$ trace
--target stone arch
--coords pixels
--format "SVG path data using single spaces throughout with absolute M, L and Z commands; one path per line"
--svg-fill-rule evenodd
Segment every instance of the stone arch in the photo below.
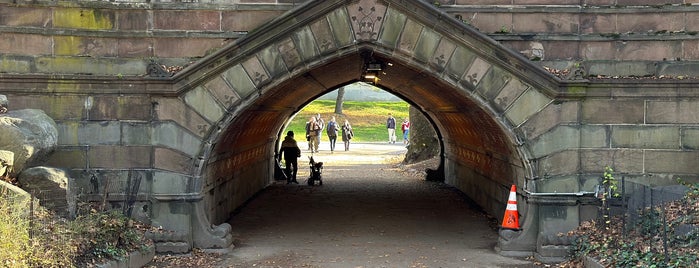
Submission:
M 445 16 L 437 9 L 422 1 L 394 1 L 372 0 L 348 1 L 310 1 L 251 33 L 245 38 L 215 53 L 178 74 L 175 79 L 184 102 L 214 125 L 201 127 L 206 131 L 191 175 L 202 200 L 196 203 L 192 220 L 193 244 L 198 247 L 222 247 L 229 242 L 225 235 L 226 224 L 211 229 L 210 223 L 222 224 L 238 206 L 268 184 L 272 168 L 271 161 L 278 135 L 287 119 L 311 99 L 345 84 L 360 80 L 368 63 L 379 63 L 382 67 L 380 86 L 394 90 L 409 100 L 433 120 L 442 135 L 444 168 L 447 182 L 462 190 L 489 212 L 497 216 L 505 205 L 510 184 L 514 184 L 531 192 L 536 192 L 535 185 L 527 182 L 538 175 L 531 162 L 534 157 L 525 134 L 517 127 L 552 103 L 557 86 L 555 78 L 461 22 Z M 525 222 L 525 232 L 508 238 L 512 251 L 534 251 L 538 230 L 534 209 L 529 209 L 524 201 L 519 203 Z

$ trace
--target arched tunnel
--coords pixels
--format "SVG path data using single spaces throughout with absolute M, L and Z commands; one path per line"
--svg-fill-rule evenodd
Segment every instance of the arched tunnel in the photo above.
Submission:
M 281 131 L 290 118 L 312 100 L 341 86 L 362 80 L 370 64 L 378 64 L 381 68 L 376 85 L 414 105 L 432 122 L 440 140 L 442 148 L 440 159 L 445 168 L 445 182 L 458 188 L 474 200 L 486 211 L 496 217 L 504 210 L 510 185 L 523 181 L 526 169 L 512 134 L 506 125 L 498 119 L 497 112 L 480 102 L 471 90 L 464 90 L 453 83 L 446 82 L 452 78 L 441 75 L 439 71 L 422 69 L 398 57 L 392 56 L 390 52 L 367 46 L 342 56 L 314 65 L 309 71 L 296 73 L 276 84 L 266 86 L 267 90 L 258 93 L 245 109 L 228 118 L 216 137 L 211 139 L 211 151 L 201 176 L 207 179 L 204 190 L 208 216 L 212 224 L 224 223 L 247 196 L 239 196 L 234 193 L 246 188 L 265 187 L 257 180 L 246 181 L 247 173 L 268 175 L 273 167 L 272 157 L 282 136 Z M 251 157 L 262 152 L 270 160 L 261 165 L 250 165 L 254 162 Z M 522 207 L 519 213 L 526 213 L 526 207 Z

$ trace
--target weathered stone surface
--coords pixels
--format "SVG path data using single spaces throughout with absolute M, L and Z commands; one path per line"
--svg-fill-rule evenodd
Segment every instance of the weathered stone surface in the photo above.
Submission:
M 608 126 L 594 125 L 583 125 L 581 128 L 581 139 L 580 148 L 609 148 L 609 144 L 610 130 Z
M 161 121 L 166 121 L 170 120 L 181 123 L 184 128 L 201 137 L 203 137 L 206 132 L 209 128 L 211 124 L 203 117 L 184 103 L 181 99 L 173 98 L 157 98 L 154 100 L 158 103 L 156 110 L 156 118 Z
M 699 152 L 695 151 L 665 151 L 647 150 L 645 153 L 645 172 L 652 173 L 667 173 L 679 175 L 684 174 L 695 174 L 699 173 L 699 165 L 697 165 L 697 159 L 699 159 Z
M 620 173 L 637 173 L 641 170 L 643 170 L 643 151 L 639 149 L 592 149 L 590 150 L 581 150 L 581 154 L 580 158 L 581 162 L 581 172 L 586 173 L 590 173 L 603 174 L 605 166 L 609 166 L 614 168 L 615 172 Z
M 513 78 L 507 83 L 494 100 L 494 108 L 501 112 L 506 110 L 529 86 L 524 83 L 519 79 Z
M 253 82 L 257 88 L 261 88 L 264 84 L 269 83 L 270 77 L 267 73 L 267 71 L 263 68 L 262 64 L 258 58 L 253 56 L 242 62 L 242 64 L 246 72 Z
M 223 107 L 209 94 L 207 90 L 202 87 L 198 87 L 192 90 L 191 90 L 184 95 L 185 102 L 189 107 L 203 116 L 210 122 L 215 122 L 219 121 L 222 117 L 225 111 Z M 198 129 L 202 132 L 204 132 L 208 129 Z
M 94 120 L 107 120 L 115 118 L 119 118 L 123 120 L 141 120 L 146 121 L 151 120 L 153 109 L 150 98 L 145 98 L 142 96 L 119 96 L 109 95 L 101 96 L 99 95 L 92 98 L 91 105 L 89 109 L 89 119 Z
M 153 46 L 154 56 L 161 58 L 180 58 L 201 57 L 206 55 L 213 51 L 222 47 L 228 42 L 224 39 L 205 39 L 183 38 L 159 38 L 154 39 Z
M 154 29 L 181 30 L 194 30 L 217 31 L 221 31 L 220 18 L 220 11 L 198 10 L 187 10 L 183 11 L 175 10 L 163 10 L 153 14 L 153 25 Z
M 59 147 L 58 149 L 51 154 L 45 164 L 46 166 L 50 166 L 59 167 L 67 169 L 85 169 L 89 167 L 88 163 L 87 158 L 86 148 L 77 147 L 79 148 L 72 147 L 68 148 Z
M 581 33 L 589 34 L 592 33 L 615 33 L 619 32 L 617 29 L 617 24 L 615 23 L 617 19 L 617 14 L 580 14 L 580 20 Z
M 224 31 L 250 31 L 275 18 L 282 14 L 284 11 L 268 10 L 241 10 L 237 11 L 223 11 L 221 17 L 221 29 Z
M 102 57 L 113 57 L 117 56 L 117 46 L 114 46 L 118 39 L 114 38 L 96 38 L 86 37 L 64 36 L 56 36 L 54 39 L 54 55 L 61 56 L 72 55 L 79 56 Z
M 543 134 L 533 141 L 530 147 L 535 158 L 551 154 L 551 153 L 571 148 L 576 148 L 579 143 L 580 130 L 576 128 L 568 126 L 559 126 L 546 133 Z
M 192 157 L 188 156 L 166 148 L 155 148 L 154 157 L 155 155 L 155 168 L 184 174 L 189 174 L 194 165 Z
M 689 149 L 698 150 L 699 148 L 699 128 L 682 128 L 681 130 L 681 134 L 682 148 L 685 149 Z
M 617 123 L 634 124 L 639 124 L 644 122 L 644 101 L 640 100 L 603 100 L 591 99 L 582 102 L 582 111 L 581 118 L 583 123 L 600 124 L 608 123 L 609 124 Z
M 667 13 L 662 13 L 631 14 L 624 13 L 616 14 L 617 18 L 616 23 L 618 28 L 617 32 L 624 33 L 644 33 L 662 30 L 671 32 L 684 30 L 685 22 L 684 13 Z
M 646 121 L 650 124 L 666 124 L 670 123 L 679 124 L 699 124 L 699 116 L 697 116 L 697 111 L 699 111 L 699 101 L 665 101 L 659 100 L 657 101 L 649 101 L 647 104 Z
M 152 147 L 148 146 L 90 146 L 87 155 L 90 167 L 93 168 L 121 169 L 126 168 L 152 168 L 151 160 L 152 158 Z
M 649 126 L 613 126 L 611 133 L 611 146 L 614 148 L 631 148 L 654 149 L 678 149 L 680 146 L 679 127 Z
M 550 99 L 538 91 L 536 90 L 529 89 L 516 100 L 506 112 L 505 115 L 509 120 L 513 126 L 518 126 L 524 122 L 528 118 L 544 108 L 552 101 Z
M 6 6 L 0 9 L 0 25 L 15 26 L 51 27 L 51 17 L 50 10 L 46 9 L 38 9 L 30 7 L 12 6 Z
M 37 55 L 48 55 L 52 53 L 51 45 L 53 40 L 50 36 L 46 36 L 18 33 L 0 33 L 0 40 L 4 40 L 0 44 L 0 51 L 3 51 L 3 54 Z
M 480 31 L 484 33 L 496 33 L 501 31 L 504 29 L 510 30 L 512 24 L 513 18 L 513 13 L 502 13 L 498 12 L 492 13 L 479 13 L 465 12 L 460 14 L 463 21 L 467 22 L 476 28 Z
M 579 19 L 577 14 L 564 13 L 560 13 L 555 16 L 546 16 L 549 14 L 543 13 L 526 13 L 522 14 L 517 14 L 513 15 L 513 31 L 520 32 L 534 32 L 557 33 L 571 33 L 576 32 L 579 24 Z
M 26 168 L 39 165 L 45 161 L 50 153 L 55 149 L 57 145 L 58 135 L 56 123 L 41 110 L 29 109 L 11 110 L 6 114 L 0 115 L 0 149 L 11 151 L 15 154 L 14 170 L 17 174 Z
M 153 26 L 151 20 L 152 22 L 152 18 L 147 10 L 120 10 L 117 14 L 117 26 L 119 30 L 139 31 L 151 30 Z
M 537 192 L 556 193 L 569 193 L 576 192 L 580 191 L 580 185 L 577 176 L 573 175 L 567 176 L 561 176 L 553 178 L 545 178 L 541 180 L 537 181 Z
M 580 168 L 579 167 L 579 152 L 576 150 L 567 150 L 552 154 L 539 160 L 537 164 L 541 174 L 545 174 L 548 176 L 555 176 L 564 175 L 577 174 Z M 551 192 L 546 190 L 542 189 L 537 189 L 546 192 Z
M 14 152 L 6 150 L 0 150 L 0 177 L 9 175 L 12 172 L 14 163 Z
M 247 75 L 242 65 L 237 65 L 229 69 L 222 74 L 222 77 L 227 80 L 236 91 L 240 97 L 245 98 L 256 90 L 254 84 Z M 290 63 L 286 61 L 286 57 L 284 56 L 283 57 L 288 67 Z M 285 55 L 284 51 L 280 50 L 281 54 Z M 295 59 L 300 61 L 300 58 Z
M 152 137 L 153 131 L 150 123 L 144 122 L 121 122 L 121 137 L 120 142 L 124 145 L 150 145 L 152 141 Z
M 100 30 L 107 30 L 114 29 L 115 15 L 116 11 L 108 9 L 78 8 L 64 8 L 60 7 L 53 9 L 53 26 L 56 28 L 70 28 L 77 29 Z
M 59 168 L 45 167 L 33 167 L 24 170 L 19 175 L 17 179 L 22 188 L 33 195 L 40 200 L 41 205 L 62 215 L 67 215 L 72 218 L 76 215 L 77 193 L 73 188 L 74 181 L 67 172 Z
M 153 141 L 153 145 L 158 146 L 163 146 L 177 150 L 193 157 L 199 152 L 202 141 L 199 137 L 192 134 L 174 123 L 169 122 L 165 122 L 154 125 Z

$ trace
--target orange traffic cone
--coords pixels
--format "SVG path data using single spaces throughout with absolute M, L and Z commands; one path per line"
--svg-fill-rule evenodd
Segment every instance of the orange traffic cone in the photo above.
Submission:
M 520 230 L 519 223 L 519 218 L 517 209 L 516 192 L 516 186 L 512 184 L 511 188 L 504 217 L 503 216 L 502 228 L 509 229 Z

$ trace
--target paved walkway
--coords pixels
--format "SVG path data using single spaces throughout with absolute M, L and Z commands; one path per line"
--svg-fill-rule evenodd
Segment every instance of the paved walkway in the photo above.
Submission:
M 303 183 L 309 172 L 307 161 L 308 151 L 304 150 L 300 161 L 299 184 L 275 183 L 255 197 L 230 220 L 236 240 L 236 247 L 223 257 L 222 267 L 454 267 L 536 267 L 528 261 L 503 257 L 494 252 L 497 236 L 494 223 L 458 191 L 442 183 L 429 182 L 401 171 L 397 164 L 405 152 L 403 144 L 353 144 L 349 152 L 337 151 L 331 154 L 328 149 L 315 154 L 316 161 L 324 161 L 323 186 L 308 186 Z

